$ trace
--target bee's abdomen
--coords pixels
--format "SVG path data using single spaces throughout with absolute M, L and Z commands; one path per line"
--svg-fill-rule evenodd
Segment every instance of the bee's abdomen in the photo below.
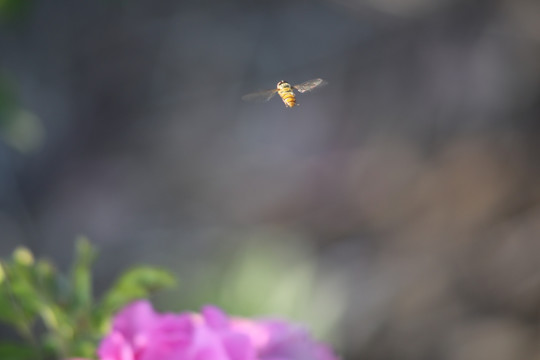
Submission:
M 287 107 L 294 107 L 296 104 L 296 100 L 295 95 L 292 90 L 279 90 L 278 93 Z

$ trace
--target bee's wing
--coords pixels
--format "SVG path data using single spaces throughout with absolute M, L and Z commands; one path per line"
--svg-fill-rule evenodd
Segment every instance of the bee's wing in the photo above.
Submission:
M 304 92 L 313 90 L 313 89 L 321 87 L 327 84 L 325 80 L 318 78 L 317 79 L 313 79 L 305 82 L 301 84 L 296 85 L 293 87 L 301 93 L 305 93 Z
M 265 102 L 268 101 L 277 93 L 277 89 L 271 89 L 273 90 L 269 90 L 252 93 L 243 96 L 242 99 L 244 101 Z

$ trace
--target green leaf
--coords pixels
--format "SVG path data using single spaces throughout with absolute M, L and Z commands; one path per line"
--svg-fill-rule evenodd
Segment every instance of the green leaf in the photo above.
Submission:
M 4 277 L 0 287 L 0 320 L 12 324 L 17 328 L 26 332 L 28 328 L 35 319 L 41 304 L 39 294 L 34 279 L 33 270 L 25 259 L 21 263 L 19 259 L 9 263 L 1 261 L 3 275 Z
M 74 330 L 76 318 L 71 314 L 66 311 L 61 307 L 55 304 L 43 304 L 40 310 L 40 315 L 45 325 L 49 330 L 53 331 L 61 336 L 66 339 L 73 337 Z
M 0 260 L 0 321 L 12 324 L 16 324 L 17 317 L 16 313 L 13 308 L 13 296 L 10 292 L 9 284 L 9 280 L 7 277 L 7 265 L 4 261 Z
M 141 266 L 129 270 L 122 275 L 117 282 L 107 294 L 104 299 L 104 305 L 108 308 L 115 310 L 136 299 L 150 296 L 153 292 L 172 287 L 176 285 L 176 278 L 169 272 L 161 269 L 145 266 Z
M 0 321 L 3 322 L 15 325 L 18 320 L 18 316 L 16 311 L 14 311 L 14 306 L 13 301 L 4 285 L 0 289 Z
M 36 353 L 35 349 L 26 345 L 19 344 L 15 343 L 5 342 L 0 342 L 0 359 L 5 360 L 19 360 L 34 359 L 39 358 Z
M 69 344 L 70 348 L 68 354 L 67 354 L 69 358 L 78 358 L 91 359 L 95 357 L 98 339 L 76 339 Z
M 174 275 L 167 271 L 162 269 L 146 266 L 141 266 L 130 269 L 120 276 L 115 285 L 106 293 L 98 310 L 98 321 L 104 321 L 120 308 L 128 303 L 137 299 L 149 297 L 151 294 L 161 290 L 174 287 L 176 284 L 176 279 Z
M 96 256 L 96 252 L 86 237 L 79 237 L 76 241 L 76 258 L 72 270 L 71 277 L 74 299 L 76 308 L 89 308 L 92 304 L 92 285 L 91 266 Z
M 63 305 L 67 303 L 71 293 L 70 285 L 69 282 L 63 274 L 59 273 L 52 263 L 44 259 L 38 259 L 34 267 L 34 270 L 36 274 L 37 281 L 39 284 L 41 295 L 49 302 L 55 302 Z

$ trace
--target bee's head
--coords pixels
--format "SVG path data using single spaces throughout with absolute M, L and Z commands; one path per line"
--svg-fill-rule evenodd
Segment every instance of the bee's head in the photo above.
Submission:
M 286 88 L 290 88 L 290 84 L 283 80 L 277 83 L 277 88 L 280 89 Z

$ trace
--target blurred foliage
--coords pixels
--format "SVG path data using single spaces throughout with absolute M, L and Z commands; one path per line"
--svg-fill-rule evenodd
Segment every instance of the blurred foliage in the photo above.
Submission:
M 0 23 L 11 23 L 19 21 L 25 16 L 26 16 L 33 4 L 33 0 L 0 0 Z
M 147 298 L 155 292 L 175 285 L 175 278 L 169 273 L 163 270 L 147 267 L 134 268 L 121 275 L 116 284 L 99 300 L 95 299 L 92 292 L 92 280 L 91 267 L 97 253 L 87 239 L 81 236 L 76 242 L 75 260 L 68 274 L 60 273 L 51 262 L 45 259 L 36 259 L 28 249 L 20 247 L 15 250 L 11 258 L 2 260 L 0 271 L 0 321 L 12 325 L 27 343 L 0 342 L 0 359 L 39 359 L 77 357 L 91 358 L 95 356 L 95 351 L 99 340 L 108 327 L 112 314 L 127 303 L 137 298 Z
M 250 232 L 246 235 L 235 234 L 244 241 L 224 262 L 217 260 L 211 264 L 206 263 L 195 270 L 197 274 L 193 282 L 193 291 L 182 292 L 181 297 L 188 302 L 186 306 L 195 309 L 208 302 L 218 305 L 232 314 L 250 317 L 268 316 L 291 319 L 308 327 L 317 337 L 329 339 L 335 344 L 339 342 L 337 331 L 338 324 L 342 320 L 347 303 L 347 285 L 342 272 L 322 268 L 318 262 L 313 250 L 298 233 L 280 229 L 262 228 Z M 175 304 L 166 304 L 169 308 Z
M 44 138 L 44 128 L 41 121 L 36 115 L 29 111 L 20 107 L 17 98 L 14 83 L 0 73 L 0 138 L 7 144 L 13 148 L 23 153 L 30 152 L 39 149 L 43 142 Z M 2 0 L 0 0 L 0 10 L 1 8 Z

